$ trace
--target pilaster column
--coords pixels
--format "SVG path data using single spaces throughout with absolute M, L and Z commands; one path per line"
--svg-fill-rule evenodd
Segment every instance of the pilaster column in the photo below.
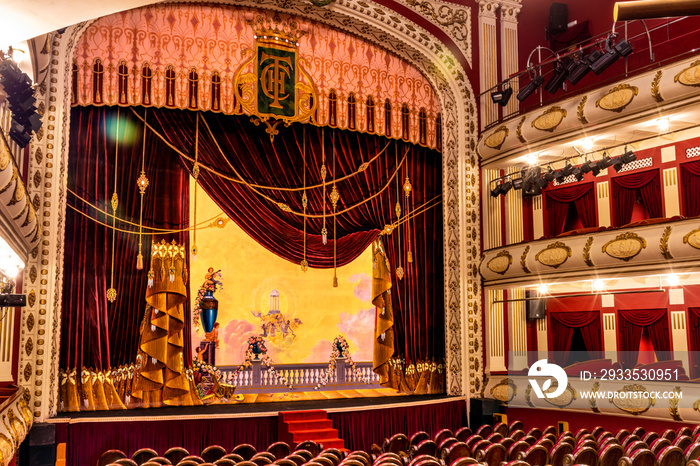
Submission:
M 521 8 L 519 1 L 500 1 L 500 8 L 501 17 L 500 26 L 500 31 L 501 45 L 500 49 L 501 65 L 501 81 L 505 80 L 519 71 L 518 62 L 518 26 L 517 17 Z M 513 94 L 510 99 L 504 110 L 504 115 L 512 114 L 518 111 L 519 107 L 519 101 L 515 98 L 519 90 L 519 81 L 515 79 L 510 82 L 510 86 L 513 90 Z
M 492 87 L 498 83 L 498 62 L 497 58 L 499 54 L 496 36 L 497 32 L 496 21 L 497 17 L 496 12 L 499 6 L 499 2 L 490 0 L 478 0 L 479 12 L 478 17 L 480 88 L 482 92 Z M 491 99 L 489 91 L 482 95 L 480 104 L 481 112 L 480 126 L 482 130 L 488 125 L 498 120 L 498 104 L 494 104 Z

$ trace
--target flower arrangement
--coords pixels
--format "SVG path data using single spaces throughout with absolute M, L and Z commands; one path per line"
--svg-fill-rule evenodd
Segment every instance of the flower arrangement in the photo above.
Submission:
M 340 357 L 346 357 L 346 363 L 350 365 L 355 376 L 364 383 L 368 384 L 370 383 L 369 378 L 363 377 L 361 371 L 357 368 L 356 364 L 353 360 L 349 351 L 349 346 L 347 340 L 342 335 L 338 335 L 333 341 L 331 345 L 331 354 L 328 367 L 321 375 L 321 381 L 313 388 L 316 390 L 326 385 L 336 367 L 336 359 Z
M 199 371 L 203 373 L 207 373 L 218 380 L 220 380 L 222 376 L 220 369 L 205 362 L 199 359 L 194 359 L 192 362 L 192 367 L 194 371 Z
M 214 292 L 223 288 L 223 283 L 219 280 L 221 276 L 220 270 L 215 272 L 211 266 L 205 276 L 205 280 L 202 286 L 199 288 L 197 296 L 195 299 L 194 308 L 192 315 L 193 323 L 195 327 L 195 331 L 199 332 L 200 322 L 200 316 L 202 311 L 201 302 L 207 291 Z
M 268 354 L 264 339 L 260 336 L 251 336 L 248 341 L 248 347 L 246 351 L 244 363 L 237 368 L 233 375 L 234 379 L 239 373 L 247 367 L 251 366 L 256 354 L 254 350 L 256 347 L 258 350 L 257 354 L 261 354 L 260 361 L 268 368 L 268 372 L 276 377 L 279 381 L 290 389 L 293 387 L 289 382 L 288 378 L 284 376 L 281 372 L 277 371 L 272 364 L 272 360 Z

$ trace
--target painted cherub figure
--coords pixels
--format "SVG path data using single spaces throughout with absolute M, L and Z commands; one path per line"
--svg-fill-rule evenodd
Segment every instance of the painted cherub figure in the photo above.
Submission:
M 216 279 L 222 275 L 220 274 L 221 270 L 214 271 L 213 267 L 209 267 L 206 275 L 205 273 L 205 280 L 204 285 L 208 288 L 212 288 L 220 289 L 223 287 L 223 283 Z

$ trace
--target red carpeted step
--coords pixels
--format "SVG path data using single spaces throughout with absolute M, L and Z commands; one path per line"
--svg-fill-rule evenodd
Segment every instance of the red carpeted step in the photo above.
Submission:
M 338 439 L 338 429 L 324 429 L 322 430 L 294 431 L 290 431 L 294 443 L 298 443 L 307 440 L 312 440 L 318 443 L 323 443 L 327 440 Z
M 290 421 L 286 421 L 290 432 L 296 431 L 317 430 L 328 429 L 332 428 L 332 421 L 329 419 L 324 419 L 322 420 L 312 420 Z
M 318 442 L 322 444 L 324 449 L 334 448 L 338 449 L 342 451 L 347 451 L 344 446 L 344 440 L 335 438 L 337 439 L 322 440 L 324 441 Z
M 309 410 L 306 411 L 280 412 L 282 422 L 299 421 L 324 420 L 328 419 L 326 411 L 320 410 Z

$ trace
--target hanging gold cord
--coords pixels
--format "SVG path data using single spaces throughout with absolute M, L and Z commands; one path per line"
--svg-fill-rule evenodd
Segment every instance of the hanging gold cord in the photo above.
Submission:
M 199 170 L 198 157 L 199 124 L 200 116 L 199 111 L 196 114 L 196 124 L 195 147 L 195 160 L 193 168 L 193 176 L 195 184 L 194 187 L 194 203 L 193 222 L 194 226 L 193 233 L 193 245 L 191 249 L 191 256 L 192 262 L 196 262 L 198 249 L 197 248 L 196 239 L 197 231 L 196 227 L 197 221 L 197 205 L 198 183 Z
M 243 184 L 251 188 L 263 190 L 281 191 L 296 192 L 321 188 L 323 187 L 323 183 L 307 186 L 300 188 L 291 188 L 261 185 L 247 182 L 234 170 L 236 177 L 232 177 L 204 164 L 199 164 L 199 167 L 223 179 L 239 184 Z M 343 177 L 336 180 L 336 182 L 340 182 L 349 179 L 362 173 L 375 161 L 383 154 L 387 151 L 392 141 L 388 141 L 382 150 L 377 153 L 367 162 L 363 163 L 353 172 Z M 194 159 L 179 149 L 149 124 L 147 124 L 148 128 L 166 144 L 185 160 L 194 163 Z M 203 120 L 204 125 L 211 137 L 213 138 L 213 134 L 206 120 Z M 132 107 L 132 111 L 142 122 L 144 118 L 137 114 Z M 221 149 L 218 145 L 218 142 L 214 139 L 215 144 Z M 229 158 L 226 158 L 227 163 Z
M 412 219 L 412 213 L 413 201 L 412 192 L 413 188 L 408 175 L 408 171 L 406 167 L 403 168 L 406 173 L 406 177 L 403 186 L 405 197 L 405 204 L 404 208 L 407 212 L 406 216 Z M 410 221 L 407 225 L 407 263 L 412 263 L 413 261 L 412 245 L 413 233 L 415 230 L 415 223 L 414 221 L 412 229 Z
M 326 213 L 326 186 L 325 181 L 327 172 L 325 164 L 325 128 L 322 128 L 322 165 L 321 169 L 322 187 L 323 191 L 322 194 L 322 210 L 323 226 L 321 232 L 323 245 L 327 244 Z
M 398 253 L 397 255 L 398 259 L 398 264 L 396 268 L 396 276 L 401 280 L 404 276 L 404 269 L 401 264 L 401 255 L 402 251 L 401 240 L 401 228 L 400 230 L 401 220 L 400 189 L 400 177 L 398 173 L 399 166 L 398 163 L 398 141 L 395 145 L 395 159 L 397 168 L 396 187 L 396 200 L 395 211 L 397 218 Z
M 144 124 L 142 152 L 141 171 L 139 178 L 137 180 L 137 187 L 140 193 L 140 205 L 138 249 L 136 270 L 143 270 L 142 238 L 143 228 L 143 208 L 145 191 L 149 184 L 149 180 L 146 176 L 145 169 L 145 158 L 146 144 L 147 126 Z M 148 109 L 146 107 L 144 115 L 144 123 L 147 121 L 147 113 Z
M 306 213 L 308 202 L 306 191 L 304 189 L 302 196 L 302 203 L 304 216 L 303 221 L 303 259 L 300 264 L 302 272 L 306 272 L 308 269 L 308 262 L 306 258 L 306 244 L 307 238 L 306 234 L 307 230 L 307 222 Z M 303 173 L 303 182 L 304 188 L 306 185 L 305 181 L 306 161 L 306 127 L 304 124 L 303 129 L 302 143 L 303 163 L 302 167 Z
M 330 195 L 333 209 L 333 227 L 334 231 L 333 244 L 334 251 L 333 252 L 334 268 L 333 287 L 338 287 L 337 268 L 337 222 L 336 213 L 337 203 L 339 199 L 339 192 L 338 192 L 335 180 L 336 168 L 336 159 L 337 157 L 335 141 L 336 132 L 334 131 L 332 134 L 333 166 L 333 173 L 332 173 L 334 180 L 332 190 Z
M 111 264 L 111 270 L 110 287 L 107 291 L 106 296 L 109 302 L 111 303 L 115 301 L 118 293 L 114 287 L 114 274 L 115 252 L 115 247 L 116 233 L 115 229 L 116 225 L 116 213 L 118 206 L 117 182 L 118 180 L 118 165 L 119 143 L 120 109 L 118 106 L 117 113 L 116 134 L 115 151 L 114 174 L 114 191 L 111 200 L 111 204 L 114 216 L 112 220 L 112 241 Z

